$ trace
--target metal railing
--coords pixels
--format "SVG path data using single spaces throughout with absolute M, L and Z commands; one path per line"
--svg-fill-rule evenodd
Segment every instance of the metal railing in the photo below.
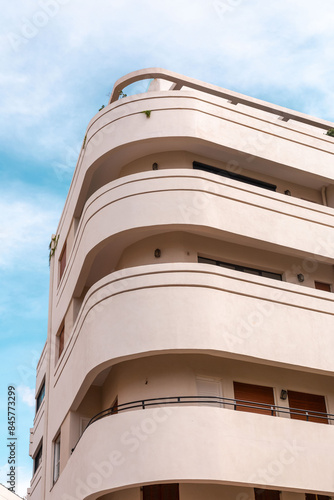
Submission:
M 309 421 L 328 424 L 334 421 L 334 414 L 305 410 L 307 409 L 300 409 L 244 400 L 212 396 L 175 396 L 171 397 L 154 398 L 138 400 L 112 406 L 98 413 L 90 419 L 84 431 L 91 425 L 99 420 L 109 416 L 117 414 L 123 411 L 127 411 L 136 409 L 140 409 L 144 410 L 148 408 L 156 406 L 175 405 L 185 404 L 186 405 L 213 405 L 220 408 L 233 407 L 232 409 L 242 411 L 247 411 L 275 416 L 280 416 L 281 414 L 298 415 L 299 419 Z M 83 434 L 82 434 L 71 452 L 72 454 L 75 449 Z
M 325 423 L 334 422 L 334 415 L 332 414 L 289 407 L 286 407 L 251 401 L 212 396 L 176 396 L 174 397 L 167 397 L 146 399 L 134 401 L 117 405 L 104 410 L 92 417 L 87 426 L 86 429 L 95 422 L 105 417 L 119 413 L 123 411 L 127 411 L 135 409 L 145 409 L 153 406 L 174 405 L 186 404 L 189 405 L 212 405 L 223 408 L 231 406 L 234 410 L 249 411 L 275 416 L 280 416 L 281 414 L 298 415 L 299 419 L 309 421 L 311 418 L 313 422 Z

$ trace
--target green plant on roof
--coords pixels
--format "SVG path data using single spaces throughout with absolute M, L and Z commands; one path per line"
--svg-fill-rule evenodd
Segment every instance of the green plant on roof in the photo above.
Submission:
M 59 235 L 53 235 L 49 244 L 49 265 L 51 260 L 51 259 L 54 254 L 56 250 L 59 238 Z
M 124 93 L 123 90 L 120 90 L 119 93 L 119 98 L 122 98 L 127 97 L 127 94 Z
M 334 137 L 334 128 L 329 128 L 331 129 L 327 130 L 326 135 L 333 137 Z
M 105 106 L 106 105 L 102 105 L 100 109 L 99 107 L 99 111 L 101 111 Z
M 141 112 L 145 114 L 147 118 L 150 118 L 151 112 L 151 110 L 146 110 Z

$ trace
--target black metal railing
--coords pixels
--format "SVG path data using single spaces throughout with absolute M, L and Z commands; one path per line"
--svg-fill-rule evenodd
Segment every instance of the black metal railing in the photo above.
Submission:
M 145 409 L 153 406 L 174 405 L 184 404 L 193 405 L 213 405 L 219 407 L 227 407 L 231 406 L 234 410 L 249 411 L 275 416 L 280 416 L 281 414 L 298 415 L 300 419 L 308 421 L 311 419 L 315 421 L 318 419 L 320 423 L 328 423 L 328 421 L 334 421 L 334 415 L 332 414 L 297 408 L 287 407 L 243 400 L 212 396 L 177 396 L 173 397 L 154 398 L 134 401 L 117 405 L 100 412 L 91 418 L 86 428 L 95 422 L 107 416 L 134 409 Z
M 226 408 L 231 407 L 235 410 L 258 413 L 274 416 L 281 416 L 281 414 L 297 415 L 300 420 L 312 421 L 327 424 L 334 421 L 334 414 L 305 410 L 307 409 L 300 409 L 244 400 L 212 396 L 176 396 L 172 397 L 152 398 L 133 401 L 126 403 L 115 405 L 100 412 L 91 418 L 87 425 L 85 430 L 91 425 L 99 420 L 109 416 L 117 414 L 123 411 L 127 411 L 135 409 L 145 409 L 156 406 L 175 405 L 185 404 L 188 405 L 204 405 L 215 406 L 221 408 Z M 78 442 L 72 450 L 72 453 L 78 444 Z

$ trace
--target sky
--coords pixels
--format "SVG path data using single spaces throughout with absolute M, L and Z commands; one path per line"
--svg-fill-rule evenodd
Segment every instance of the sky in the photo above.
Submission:
M 161 67 L 229 89 L 334 122 L 334 0 L 93 0 L 16 0 L 2 5 L 0 26 L 0 337 L 0 483 L 7 485 L 8 459 L 7 436 L 7 389 L 9 385 L 15 386 L 17 395 L 17 446 L 18 476 L 17 493 L 24 496 L 32 474 L 32 461 L 28 455 L 29 429 L 33 424 L 35 409 L 34 392 L 35 368 L 46 339 L 49 283 L 48 246 L 51 236 L 56 230 L 88 123 L 102 105 L 107 105 L 110 93 L 116 80 L 127 73 L 142 68 Z

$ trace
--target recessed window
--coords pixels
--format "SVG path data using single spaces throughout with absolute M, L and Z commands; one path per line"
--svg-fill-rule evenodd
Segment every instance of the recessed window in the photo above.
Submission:
M 200 170 L 218 175 L 236 180 L 245 183 L 273 191 L 276 191 L 277 186 L 263 181 L 242 175 L 226 170 L 194 161 L 193 164 L 193 169 Z
M 198 263 L 205 263 L 238 271 L 268 278 L 278 280 L 282 280 L 282 275 L 278 273 L 275 273 L 261 270 L 244 266 L 224 262 L 198 256 Z
M 319 290 L 328 291 L 326 292 L 331 292 L 331 285 L 326 283 L 315 281 L 315 288 Z
M 275 404 L 274 399 L 273 388 L 271 387 L 255 385 L 237 382 L 234 382 L 234 395 L 236 402 L 235 409 L 239 411 L 243 411 L 271 415 L 276 415 L 272 408 Z
M 64 323 L 63 323 L 57 335 L 58 356 L 58 360 L 61 355 L 64 349 L 65 331 L 65 327 Z
M 143 500 L 179 500 L 179 487 L 178 483 L 174 483 L 170 484 L 161 484 L 145 486 L 143 488 Z
M 331 500 L 332 497 L 326 496 L 327 495 L 310 494 L 305 494 L 305 500 Z
M 293 419 L 303 420 L 307 420 L 312 422 L 328 424 L 328 420 L 326 415 L 319 415 L 319 413 L 326 414 L 327 412 L 325 400 L 324 396 L 320 395 L 316 395 L 288 390 L 288 395 L 290 411 L 290 417 Z
M 45 381 L 43 381 L 43 383 L 40 389 L 36 399 L 36 413 L 37 413 L 41 405 L 43 400 L 44 400 L 45 392 Z
M 59 260 L 59 281 L 60 281 L 64 272 L 66 265 L 66 243 L 65 241 Z
M 110 409 L 110 414 L 117 414 L 118 412 L 118 397 L 116 397 Z
M 40 465 L 42 461 L 42 453 L 43 447 L 42 442 L 34 458 L 34 473 L 36 472 Z
M 254 490 L 255 500 L 280 500 L 280 491 L 274 490 L 268 490 L 256 488 Z
M 60 451 L 61 439 L 60 432 L 55 439 L 54 442 L 54 450 L 53 471 L 53 482 L 55 483 L 57 480 L 60 474 Z

